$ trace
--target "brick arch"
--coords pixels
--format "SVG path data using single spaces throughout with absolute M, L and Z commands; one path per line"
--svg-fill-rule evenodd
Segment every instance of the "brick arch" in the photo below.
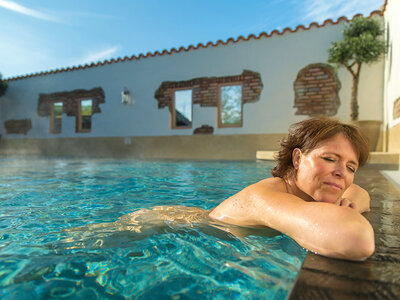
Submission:
M 295 100 L 294 107 L 297 108 L 296 115 L 319 116 L 317 115 L 331 116 L 336 115 L 338 109 L 340 105 L 340 101 L 338 93 L 341 87 L 341 85 L 332 66 L 321 63 L 314 64 L 311 64 L 300 70 L 294 83 Z

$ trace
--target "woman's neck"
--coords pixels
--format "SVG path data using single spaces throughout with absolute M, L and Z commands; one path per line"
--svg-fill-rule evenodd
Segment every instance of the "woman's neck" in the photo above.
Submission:
M 315 201 L 312 197 L 303 191 L 299 188 L 296 182 L 296 178 L 290 177 L 292 178 L 285 178 L 284 181 L 285 181 L 288 193 L 296 196 L 308 202 Z

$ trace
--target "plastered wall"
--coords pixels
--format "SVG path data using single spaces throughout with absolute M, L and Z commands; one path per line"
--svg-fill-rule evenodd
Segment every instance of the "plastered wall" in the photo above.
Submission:
M 346 21 L 342 21 L 339 25 L 327 24 L 319 28 L 314 26 L 307 30 L 301 29 L 294 33 L 288 32 L 282 35 L 276 35 L 221 45 L 134 60 L 108 64 L 102 66 L 33 77 L 10 81 L 8 93 L 0 100 L 0 133 L 3 139 L 40 138 L 60 138 L 149 136 L 192 135 L 195 128 L 205 125 L 214 126 L 214 135 L 278 134 L 285 133 L 289 124 L 305 119 L 307 116 L 295 115 L 293 85 L 300 70 L 309 64 L 326 63 L 329 48 L 332 42 L 341 38 L 341 32 Z M 217 128 L 217 107 L 201 107 L 195 104 L 193 108 L 193 129 L 170 129 L 170 112 L 167 107 L 159 109 L 154 94 L 162 82 L 187 80 L 200 77 L 220 77 L 241 74 L 244 69 L 260 73 L 263 87 L 259 100 L 253 103 L 246 103 L 243 107 L 243 126 L 238 128 Z M 49 117 L 40 117 L 37 112 L 38 98 L 40 93 L 51 93 L 91 88 L 102 87 L 105 94 L 105 103 L 100 104 L 101 113 L 93 115 L 91 133 L 75 133 L 75 118 L 63 115 L 62 134 L 53 134 L 49 132 Z M 360 119 L 371 120 L 382 120 L 383 61 L 371 66 L 365 66 L 362 71 L 359 89 Z M 335 116 L 347 122 L 350 118 L 351 75 L 344 69 L 339 69 L 338 76 L 342 86 L 339 92 L 340 105 Z M 32 119 L 32 128 L 26 135 L 6 134 L 3 123 L 10 119 Z M 131 106 L 121 104 L 121 92 L 126 86 L 135 100 L 135 104 Z
M 384 97 L 385 107 L 385 122 L 387 131 L 386 134 L 386 146 L 388 151 L 399 152 L 400 150 L 400 116 L 394 113 L 395 103 L 400 97 L 400 20 L 397 13 L 400 11 L 400 1 L 392 0 L 388 0 L 385 13 L 385 23 L 386 37 L 388 48 L 388 52 L 385 59 L 385 93 Z

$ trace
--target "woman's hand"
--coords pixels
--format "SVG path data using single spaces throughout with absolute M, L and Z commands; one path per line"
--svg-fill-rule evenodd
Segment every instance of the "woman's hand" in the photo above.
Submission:
M 357 204 L 353 202 L 346 198 L 340 198 L 335 204 L 339 206 L 348 207 L 355 209 L 357 212 L 358 210 Z
M 370 210 L 370 197 L 367 191 L 355 184 L 352 184 L 344 193 L 341 198 L 336 204 L 340 206 L 345 206 L 347 206 L 357 210 L 358 212 L 362 213 Z M 345 205 L 349 202 L 353 203 L 352 204 L 352 206 L 349 205 Z M 344 200 L 344 205 L 340 203 L 345 199 L 348 201 Z

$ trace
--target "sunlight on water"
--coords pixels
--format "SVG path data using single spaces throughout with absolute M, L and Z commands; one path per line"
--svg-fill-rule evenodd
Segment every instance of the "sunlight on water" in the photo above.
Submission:
M 0 184 L 0 298 L 14 299 L 63 297 L 92 298 L 117 298 L 159 299 L 163 297 L 178 299 L 208 298 L 271 299 L 285 299 L 293 284 L 306 252 L 288 237 L 263 229 L 239 229 L 243 234 L 238 235 L 220 225 L 201 222 L 187 224 L 167 221 L 137 225 L 126 214 L 160 205 L 181 205 L 211 209 L 223 200 L 246 186 L 268 176 L 271 165 L 264 162 L 196 162 L 112 160 L 40 159 L 23 160 L 15 159 L 1 159 Z

